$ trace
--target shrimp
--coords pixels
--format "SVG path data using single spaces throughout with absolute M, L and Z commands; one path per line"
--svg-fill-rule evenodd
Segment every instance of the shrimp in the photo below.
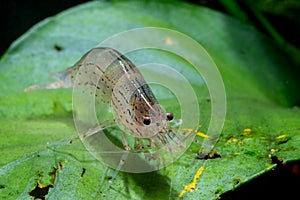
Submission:
M 122 137 L 122 142 L 125 150 L 129 152 L 132 148 L 136 150 L 143 149 L 159 148 L 167 144 L 170 152 L 174 150 L 169 144 L 175 144 L 180 148 L 184 146 L 183 140 L 174 133 L 170 124 L 175 116 L 170 112 L 164 112 L 149 86 L 146 82 L 138 68 L 126 57 L 116 50 L 110 48 L 100 47 L 92 49 L 88 52 L 73 66 L 62 72 L 54 74 L 59 80 L 50 84 L 39 86 L 32 86 L 24 90 L 29 91 L 38 88 L 45 88 L 49 89 L 58 88 L 79 87 L 83 85 L 90 88 L 91 94 L 95 96 L 95 100 L 101 104 L 112 109 L 115 118 L 108 123 L 103 121 L 100 122 L 80 137 L 86 138 L 96 134 L 110 125 L 116 123 L 122 125 L 124 129 Z M 130 146 L 126 139 L 126 134 L 127 130 L 135 140 L 133 147 Z M 154 157 L 148 157 L 148 159 L 155 159 L 155 154 L 150 154 Z M 86 92 L 86 89 L 82 89 L 82 92 Z M 147 140 L 148 145 L 145 144 Z M 103 111 L 101 114 L 104 115 Z

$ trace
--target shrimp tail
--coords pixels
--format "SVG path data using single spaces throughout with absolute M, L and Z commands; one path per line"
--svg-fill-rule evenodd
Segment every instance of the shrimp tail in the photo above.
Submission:
M 38 89 L 50 89 L 65 88 L 69 88 L 73 86 L 74 76 L 74 71 L 73 67 L 71 67 L 63 71 L 51 74 L 51 76 L 55 78 L 57 80 L 51 83 L 39 85 L 32 85 L 24 89 L 25 92 L 27 92 Z
M 75 77 L 74 72 L 74 67 L 71 67 L 63 71 L 51 74 L 51 76 L 57 79 L 56 84 L 57 82 L 59 86 L 61 87 L 59 88 L 68 88 L 73 87 L 74 77 Z

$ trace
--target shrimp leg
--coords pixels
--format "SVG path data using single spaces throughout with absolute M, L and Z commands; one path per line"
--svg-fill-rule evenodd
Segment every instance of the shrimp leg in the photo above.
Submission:
M 131 149 L 126 139 L 126 128 L 123 132 L 122 136 L 122 140 L 125 150 L 130 151 L 128 150 L 132 150 Z
M 116 121 L 113 119 L 110 121 L 106 121 L 102 123 L 100 124 L 102 125 L 97 124 L 93 127 L 89 129 L 86 133 L 79 137 L 82 139 L 84 139 L 93 135 L 101 131 L 105 130 L 105 129 L 110 127 L 116 125 Z

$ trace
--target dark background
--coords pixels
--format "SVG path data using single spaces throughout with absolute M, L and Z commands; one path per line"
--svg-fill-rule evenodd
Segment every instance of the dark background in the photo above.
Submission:
M 232 0 L 225 1 L 217 0 L 189 0 L 189 2 L 202 5 L 221 11 L 255 27 L 281 47 L 282 41 L 275 37 L 273 32 L 268 29 L 261 19 L 261 16 L 270 23 L 279 36 L 287 43 L 292 46 L 294 50 L 293 51 L 287 51 L 287 59 L 293 59 L 293 53 L 294 51 L 298 51 L 300 44 L 299 35 L 300 37 L 300 3 L 297 3 L 297 0 L 282 0 L 264 1 L 274 3 L 272 4 L 253 5 L 253 2 L 264 2 L 263 0 L 257 1 L 252 1 Z M 30 0 L 16 1 L 3 0 L 0 2 L 1 24 L 0 39 L 1 43 L 0 48 L 0 57 L 8 49 L 10 44 L 38 22 L 50 16 L 52 16 L 66 9 L 88 1 L 80 0 L 57 0 L 45 1 L 41 0 L 31 1 Z M 299 195 L 300 183 L 300 177 L 299 162 L 283 164 L 280 161 L 276 169 L 255 179 L 249 183 L 243 185 L 235 190 L 222 195 L 220 199 L 300 199 Z M 239 9 L 232 9 L 226 2 L 235 2 Z M 298 54 L 294 54 L 294 59 L 297 58 Z
M 35 24 L 44 19 L 50 16 L 52 16 L 66 9 L 81 3 L 88 2 L 83 0 L 22 0 L 17 1 L 11 0 L 0 0 L 1 25 L 0 38 L 1 43 L 0 48 L 0 57 L 7 50 L 11 43 L 19 37 L 29 29 Z
M 300 49 L 300 41 L 299 37 L 300 33 L 300 3 L 296 3 L 300 0 L 261 0 L 257 1 L 241 0 L 231 0 L 227 1 L 217 0 L 185 0 L 194 4 L 203 5 L 212 8 L 233 16 L 246 23 L 252 24 L 264 34 L 278 42 L 261 21 L 258 15 L 261 14 L 267 19 L 282 38 L 292 45 L 299 49 Z M 81 3 L 87 2 L 87 0 L 39 0 L 0 0 L 1 25 L 0 38 L 1 42 L 0 49 L 0 56 L 4 53 L 12 42 L 24 33 L 35 24 L 44 19 L 50 16 L 52 16 L 66 9 Z M 225 2 L 232 2 L 239 8 L 237 9 Z M 253 8 L 249 8 L 250 5 Z

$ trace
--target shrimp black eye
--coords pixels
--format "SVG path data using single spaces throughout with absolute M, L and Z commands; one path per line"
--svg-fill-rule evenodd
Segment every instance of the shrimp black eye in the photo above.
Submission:
M 149 125 L 151 122 L 151 121 L 150 117 L 143 117 L 143 122 L 145 125 Z
M 173 120 L 174 116 L 173 113 L 166 113 L 167 119 L 169 121 Z

